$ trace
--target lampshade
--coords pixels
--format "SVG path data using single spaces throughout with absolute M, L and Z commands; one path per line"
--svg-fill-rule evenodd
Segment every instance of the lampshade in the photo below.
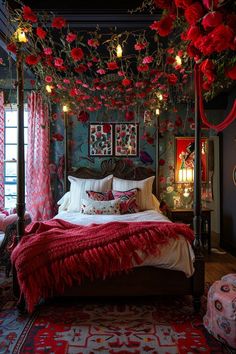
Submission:
M 183 168 L 178 171 L 178 182 L 185 183 L 192 183 L 194 180 L 194 172 L 193 168 Z

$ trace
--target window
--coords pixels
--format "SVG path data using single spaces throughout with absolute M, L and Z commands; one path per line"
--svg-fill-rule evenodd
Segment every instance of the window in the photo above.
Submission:
M 16 204 L 17 180 L 17 108 L 10 108 L 6 107 L 5 110 L 5 148 L 4 152 L 5 156 L 4 165 L 4 200 L 6 209 L 15 208 Z M 28 116 L 26 108 L 24 111 L 24 135 L 25 155 L 26 157 L 27 143 Z

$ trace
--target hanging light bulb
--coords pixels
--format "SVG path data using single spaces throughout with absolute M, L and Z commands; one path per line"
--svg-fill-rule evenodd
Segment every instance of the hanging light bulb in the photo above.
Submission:
M 159 92 L 156 93 L 156 94 L 159 100 L 162 101 L 163 99 L 163 95 Z
M 67 105 L 63 105 L 63 112 L 68 112 L 69 110 L 68 106 Z
M 25 33 L 24 29 L 20 28 L 19 28 L 15 31 L 14 35 L 15 39 L 19 42 L 22 43 L 26 43 L 28 40 Z
M 121 58 L 122 56 L 123 51 L 121 46 L 119 43 L 116 48 L 116 50 L 117 58 Z
M 156 110 L 156 115 L 160 115 L 160 109 L 158 107 Z
M 180 56 L 178 54 L 175 58 L 175 61 L 176 65 L 181 66 L 182 64 L 182 60 Z
M 46 85 L 46 91 L 49 93 L 53 92 L 52 91 L 53 86 L 49 85 Z

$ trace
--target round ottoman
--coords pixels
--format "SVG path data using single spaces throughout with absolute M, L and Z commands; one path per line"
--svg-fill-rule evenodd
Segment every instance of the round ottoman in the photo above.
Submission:
M 209 332 L 211 334 L 217 339 L 231 347 L 236 349 L 236 274 L 229 274 L 221 278 L 221 280 L 214 282 L 210 288 L 208 294 L 207 306 L 207 310 L 206 314 L 203 319 L 204 326 Z

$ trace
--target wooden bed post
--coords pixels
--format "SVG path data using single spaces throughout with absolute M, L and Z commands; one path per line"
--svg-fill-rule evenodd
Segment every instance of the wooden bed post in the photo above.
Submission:
M 68 108 L 65 104 L 63 107 L 64 117 L 64 192 L 65 194 L 68 190 L 68 180 L 67 176 L 68 170 Z
M 195 269 L 195 273 L 193 277 L 193 305 L 196 312 L 200 311 L 201 303 L 201 296 L 204 290 L 204 276 L 205 272 L 204 261 L 204 257 L 202 252 L 201 229 L 201 122 L 199 108 L 199 89 L 198 85 L 199 73 L 199 69 L 198 64 L 195 64 L 194 73 L 195 100 L 195 147 L 194 170 L 194 216 L 193 220 L 194 232 L 195 240 L 194 238 L 195 261 L 194 265 Z
M 21 238 L 24 234 L 24 225 L 25 203 L 25 170 L 24 147 L 24 85 L 23 64 L 21 52 L 20 43 L 17 50 L 16 62 L 17 72 L 17 112 L 18 116 L 17 125 L 18 126 L 17 133 L 17 141 L 18 145 L 17 156 L 17 199 L 16 208 L 18 217 L 17 224 L 17 244 Z

